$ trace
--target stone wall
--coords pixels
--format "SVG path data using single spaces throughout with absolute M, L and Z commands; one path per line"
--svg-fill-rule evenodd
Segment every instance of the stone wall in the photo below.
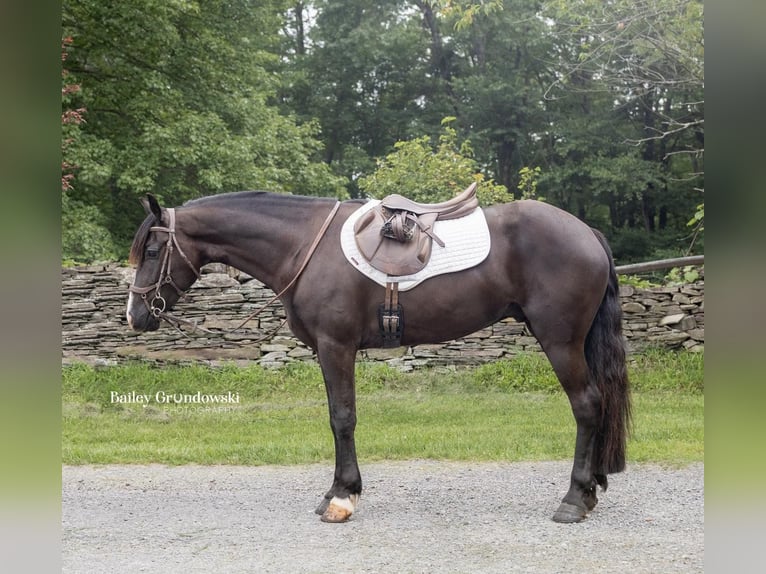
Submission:
M 132 269 L 108 265 L 62 269 L 62 347 L 64 363 L 83 362 L 109 365 L 134 358 L 162 362 L 201 362 L 213 365 L 228 363 L 279 366 L 292 361 L 316 360 L 313 352 L 291 336 L 285 325 L 265 341 L 257 342 L 259 338 L 278 328 L 284 318 L 284 311 L 277 302 L 235 334 L 209 335 L 183 327 L 184 334 L 166 325 L 154 333 L 134 334 L 128 327 L 125 315 L 128 287 L 133 275 Z M 629 351 L 655 346 L 702 351 L 704 346 L 704 281 L 684 286 L 640 289 L 625 285 L 620 288 L 624 320 L 624 332 Z M 382 361 L 406 370 L 427 366 L 449 366 L 472 365 L 509 357 L 520 352 L 540 352 L 540 347 L 523 324 L 509 319 L 466 337 L 437 345 L 423 345 L 406 348 L 360 351 L 360 359 Z M 265 304 L 274 294 L 251 277 L 220 265 L 212 265 L 203 269 L 203 276 L 190 291 L 186 299 L 175 307 L 174 314 L 213 330 L 232 330 L 257 308 Z

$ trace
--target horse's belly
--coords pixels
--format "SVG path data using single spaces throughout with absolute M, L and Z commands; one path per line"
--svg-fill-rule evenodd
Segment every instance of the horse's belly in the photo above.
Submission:
M 443 342 L 465 336 L 485 328 L 507 317 L 524 318 L 520 306 L 513 300 L 513 284 L 507 280 L 500 282 L 493 281 L 490 274 L 478 267 L 474 272 L 464 272 L 429 280 L 411 292 L 401 294 L 400 301 L 403 309 L 404 325 L 402 344 L 411 345 Z

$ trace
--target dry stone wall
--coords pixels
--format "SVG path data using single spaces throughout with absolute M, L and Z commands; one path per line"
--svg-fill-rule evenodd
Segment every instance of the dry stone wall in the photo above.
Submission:
M 125 315 L 128 289 L 134 270 L 114 265 L 62 268 L 62 359 L 64 363 L 81 362 L 96 364 L 113 364 L 136 359 L 160 362 L 203 363 L 212 365 L 257 363 L 269 367 L 277 367 L 293 361 L 315 361 L 314 353 L 291 335 L 284 322 L 284 310 L 277 302 L 235 333 L 210 335 L 184 327 L 182 333 L 166 325 L 157 332 L 138 334 L 129 329 Z M 704 281 L 688 285 L 643 289 L 622 285 L 620 290 L 624 319 L 624 333 L 629 351 L 638 351 L 649 346 L 702 351 L 704 347 Z M 386 362 L 405 371 L 427 366 L 450 366 L 473 365 L 510 357 L 521 352 L 541 352 L 539 345 L 523 324 L 509 319 L 468 336 L 441 344 L 392 349 L 359 351 L 359 359 Z M 251 277 L 221 265 L 210 265 L 203 269 L 202 278 L 173 310 L 175 314 L 213 331 L 230 331 L 239 326 L 246 317 L 269 301 L 273 292 Z M 260 338 L 276 330 L 274 334 L 259 342 Z

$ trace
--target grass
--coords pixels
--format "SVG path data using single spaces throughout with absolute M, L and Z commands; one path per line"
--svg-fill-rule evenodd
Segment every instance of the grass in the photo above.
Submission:
M 293 464 L 333 460 L 334 452 L 320 370 L 314 365 L 298 364 L 279 370 L 227 367 L 218 369 L 196 366 L 159 367 L 137 363 L 117 367 L 98 368 L 76 365 L 64 368 L 62 398 L 63 462 L 70 464 L 112 463 Z M 447 371 L 435 369 L 405 374 L 380 364 L 360 364 L 357 369 L 358 417 L 356 440 L 360 461 L 422 458 L 482 461 L 558 460 L 572 457 L 575 427 L 569 404 L 544 357 L 526 354 L 511 361 L 503 361 L 468 370 Z M 634 429 L 628 452 L 629 460 L 683 464 L 704 459 L 702 355 L 653 351 L 633 358 L 630 368 L 634 390 Z M 156 392 L 218 394 L 239 393 L 239 403 L 214 405 L 158 405 L 153 399 Z M 149 394 L 153 401 L 148 405 L 112 403 L 111 392 Z

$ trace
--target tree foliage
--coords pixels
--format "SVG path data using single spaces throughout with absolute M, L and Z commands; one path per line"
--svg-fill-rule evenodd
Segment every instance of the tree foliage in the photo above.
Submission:
M 170 204 L 217 192 L 251 188 L 337 197 L 379 196 L 392 189 L 421 201 L 440 201 L 476 180 L 484 203 L 528 196 L 542 197 L 605 231 L 620 262 L 704 249 L 704 45 L 702 0 L 382 0 L 207 0 L 131 0 L 105 5 L 94 0 L 64 0 L 64 35 L 70 38 L 62 86 L 78 86 L 64 95 L 64 113 L 80 119 L 64 126 L 64 169 L 67 219 L 107 230 L 119 257 L 141 214 L 136 198 L 149 190 Z M 93 240 L 94 250 L 111 251 L 104 242 Z
M 469 140 L 458 144 L 457 131 L 449 125 L 454 118 L 445 118 L 438 144 L 434 149 L 428 136 L 424 136 L 408 141 L 396 142 L 394 151 L 379 161 L 374 173 L 359 180 L 359 188 L 371 198 L 381 198 L 393 193 L 399 193 L 419 202 L 434 202 L 445 201 L 456 195 L 473 182 L 478 184 L 477 194 L 482 205 L 511 201 L 514 197 L 508 193 L 505 187 L 485 178 L 479 170 Z
M 67 63 L 70 74 L 80 86 L 75 106 L 87 109 L 87 122 L 80 126 L 80 134 L 70 151 L 77 182 L 70 194 L 76 201 L 96 207 L 105 216 L 112 234 L 124 250 L 137 220 L 126 215 L 141 212 L 136 198 L 150 191 L 171 205 L 211 193 L 258 188 L 318 195 L 339 195 L 343 184 L 316 156 L 320 151 L 316 122 L 297 123 L 294 117 L 280 113 L 274 101 L 278 86 L 278 34 L 283 3 L 220 0 L 192 1 L 127 0 L 113 4 L 90 0 L 64 0 L 63 15 L 65 34 L 73 39 Z
M 690 202 L 698 203 L 703 186 L 704 120 L 704 59 L 703 4 L 701 0 L 579 0 L 575 1 L 551 0 L 546 6 L 545 14 L 550 18 L 558 46 L 555 77 L 546 93 L 551 108 L 572 109 L 565 102 L 602 101 L 605 106 L 599 117 L 606 117 L 605 112 L 612 109 L 620 137 L 616 143 L 634 148 L 636 160 L 646 162 L 642 170 L 626 172 L 639 175 L 639 189 L 621 195 L 612 206 L 612 228 L 641 224 L 649 232 L 667 228 L 669 218 L 677 217 L 676 225 L 691 213 Z M 684 197 L 687 213 L 674 214 L 680 197 Z

